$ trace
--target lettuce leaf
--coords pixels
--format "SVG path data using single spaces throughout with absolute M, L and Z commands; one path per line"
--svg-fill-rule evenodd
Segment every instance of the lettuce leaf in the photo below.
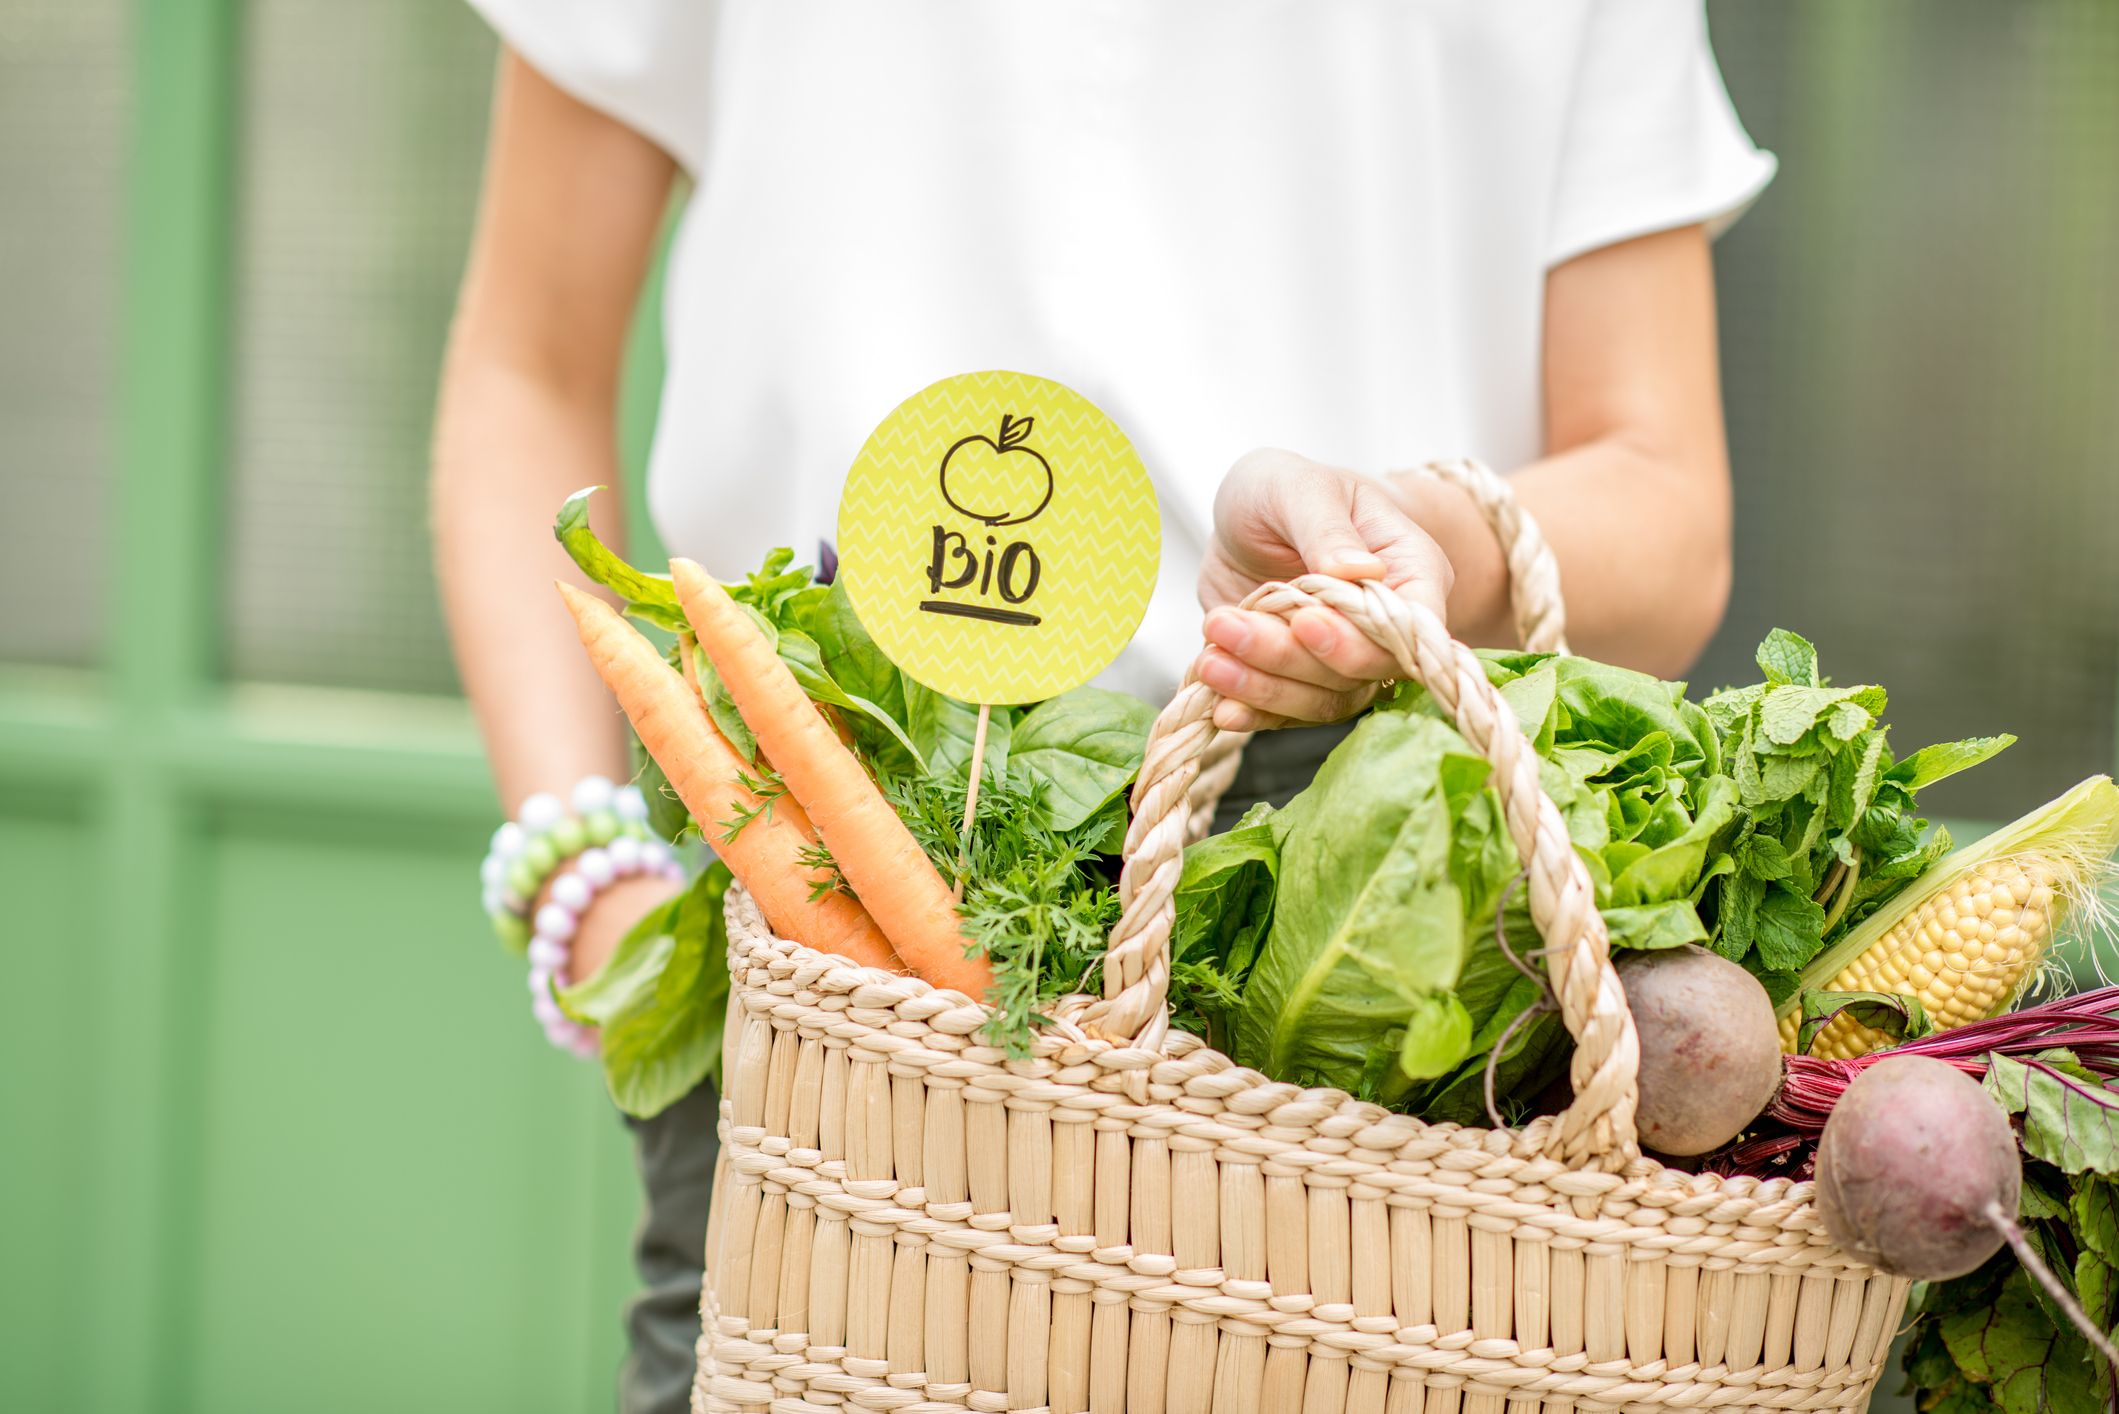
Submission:
M 1465 959 L 1464 896 L 1451 874 L 1452 801 L 1443 784 L 1443 760 L 1466 750 L 1454 731 L 1429 718 L 1383 712 L 1366 718 L 1326 761 L 1313 785 L 1272 818 L 1271 829 L 1280 842 L 1279 883 L 1268 941 L 1249 977 L 1236 1028 L 1236 1058 L 1293 1083 L 1359 1089 L 1378 1051 L 1395 1055 L 1416 1079 L 1445 1072 L 1468 1054 L 1474 1023 L 1453 992 Z

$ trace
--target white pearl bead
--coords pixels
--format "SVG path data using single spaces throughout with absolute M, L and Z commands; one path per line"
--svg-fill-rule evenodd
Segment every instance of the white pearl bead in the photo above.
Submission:
M 643 869 L 650 872 L 660 872 L 674 857 L 665 843 L 658 839 L 649 839 L 641 843 L 640 856 Z
M 539 792 L 524 799 L 518 813 L 518 821 L 527 834 L 541 834 L 558 825 L 565 816 L 565 807 L 557 797 L 549 793 Z
M 567 1019 L 555 1000 L 547 993 L 539 993 L 532 1001 L 533 1014 L 539 1022 L 549 1028 L 555 1023 L 564 1023 Z
M 563 942 L 571 940 L 577 928 L 577 920 L 574 914 L 556 904 L 548 903 L 538 910 L 534 922 L 535 933 Z
M 527 841 L 525 832 L 520 824 L 510 821 L 502 824 L 495 830 L 490 843 L 491 852 L 505 863 L 519 856 Z
M 549 970 L 533 966 L 527 976 L 527 989 L 533 997 L 548 996 L 550 992 L 553 974 Z
M 642 861 L 642 842 L 636 837 L 622 835 L 613 839 L 605 849 L 615 874 L 625 876 L 638 872 Z
M 609 854 L 602 847 L 591 847 L 575 859 L 573 869 L 592 887 L 600 889 L 609 885 L 615 876 Z
M 504 893 L 497 883 L 488 882 L 482 889 L 481 897 L 482 911 L 489 916 L 504 911 Z
M 549 896 L 551 900 L 578 914 L 587 908 L 593 896 L 593 891 L 588 883 L 579 873 L 570 870 L 557 876 L 550 885 Z
M 528 958 L 532 968 L 549 973 L 556 973 L 566 962 L 569 950 L 555 939 L 541 935 L 532 939 L 528 949 Z
M 571 806 L 577 815 L 588 816 L 610 807 L 615 787 L 608 778 L 598 775 L 583 777 L 575 786 L 571 794 Z
M 617 791 L 613 803 L 614 810 L 621 820 L 634 823 L 645 822 L 648 818 L 648 807 L 644 796 L 638 786 L 629 784 Z
M 502 879 L 506 871 L 507 863 L 498 854 L 488 853 L 482 861 L 480 868 L 481 883 L 490 886 L 497 885 Z

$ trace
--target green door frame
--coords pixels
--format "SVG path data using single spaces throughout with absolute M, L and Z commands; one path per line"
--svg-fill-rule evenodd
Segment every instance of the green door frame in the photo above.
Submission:
M 111 612 L 101 670 L 0 665 L 0 784 L 14 812 L 83 829 L 103 861 L 122 861 L 123 885 L 102 892 L 84 982 L 94 998 L 93 1073 L 83 1079 L 96 1111 L 84 1128 L 81 1266 L 74 1272 L 16 1274 L 52 1283 L 51 1300 L 66 1303 L 81 1355 L 77 1407 L 113 1414 L 145 1414 L 181 1403 L 194 1237 L 186 1221 L 203 1175 L 187 1112 L 199 1103 L 178 1028 L 203 999 L 196 969 L 184 966 L 207 830 L 222 817 L 295 809 L 389 838 L 430 839 L 454 849 L 481 837 L 497 814 L 492 784 L 461 701 L 230 682 L 221 677 L 222 535 L 232 375 L 230 307 L 242 83 L 242 0 L 133 0 L 130 50 L 134 76 L 125 186 L 120 347 L 109 536 Z M 626 400 L 628 462 L 640 460 L 660 384 L 659 278 L 634 336 Z M 608 1105 L 585 1076 L 571 1098 L 582 1132 L 612 1143 Z M 634 1203 L 583 1164 L 583 1203 L 628 1216 Z M 582 1330 L 616 1323 L 606 1292 L 575 1292 Z M 579 1395 L 593 1406 L 609 1400 L 610 1370 L 582 1368 Z M 463 944 L 482 939 L 467 876 Z

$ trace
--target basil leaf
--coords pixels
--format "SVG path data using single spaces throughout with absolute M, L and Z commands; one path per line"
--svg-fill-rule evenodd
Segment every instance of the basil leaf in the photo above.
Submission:
M 968 777 L 970 760 L 976 737 L 978 707 L 952 699 L 907 678 L 903 685 L 909 746 L 927 775 L 937 778 Z M 1017 712 L 1012 707 L 994 707 L 990 711 L 986 751 L 982 766 L 982 776 L 1000 774 L 1005 780 Z
M 1042 783 L 1042 800 L 1051 828 L 1065 831 L 1087 819 L 1129 785 L 1139 771 L 1154 712 L 1148 705 L 1127 695 L 1093 687 L 1081 687 L 1038 705 L 1025 714 L 1014 730 L 1010 771 L 1028 789 Z

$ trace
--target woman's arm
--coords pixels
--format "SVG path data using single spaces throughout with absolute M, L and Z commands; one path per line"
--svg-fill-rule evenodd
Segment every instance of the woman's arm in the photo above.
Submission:
M 645 138 L 568 96 L 511 53 L 504 56 L 498 79 L 482 201 L 443 372 L 432 480 L 436 565 L 459 672 L 485 740 L 504 809 L 510 814 L 534 791 L 564 795 L 579 778 L 595 773 L 623 782 L 630 774 L 621 719 L 582 651 L 552 581 L 579 577 L 549 531 L 557 508 L 575 489 L 616 482 L 615 418 L 624 344 L 674 177 L 673 161 Z M 574 974 L 592 972 L 630 924 L 669 889 L 666 883 L 626 880 L 599 896 L 574 943 Z M 621 497 L 596 497 L 599 534 L 622 544 Z
M 1718 627 L 1727 603 L 1731 569 L 1731 497 L 1719 379 L 1711 261 L 1706 234 L 1696 226 L 1635 239 L 1582 255 L 1548 274 L 1545 307 L 1545 457 L 1513 474 L 1510 486 L 1537 521 L 1560 563 L 1571 645 L 1584 654 L 1669 677 L 1687 670 Z M 1424 478 L 1404 478 L 1397 487 L 1400 501 L 1443 547 L 1457 573 L 1449 609 L 1455 631 L 1483 644 L 1512 642 L 1504 561 L 1492 533 L 1464 493 Z
M 1711 265 L 1706 234 L 1696 226 L 1630 240 L 1583 255 L 1549 272 L 1545 308 L 1545 457 L 1511 476 L 1512 487 L 1540 525 L 1560 564 L 1571 646 L 1585 654 L 1667 676 L 1688 668 L 1722 619 L 1730 582 L 1730 487 L 1719 390 Z M 1367 701 L 1375 681 L 1396 671 L 1372 644 L 1329 611 L 1313 610 L 1290 624 L 1225 607 L 1262 580 L 1314 570 L 1384 579 L 1410 598 L 1445 607 L 1453 633 L 1475 644 L 1512 642 L 1505 560 L 1490 528 L 1464 491 L 1425 477 L 1397 477 L 1385 482 L 1281 452 L 1251 453 L 1233 469 L 1216 506 L 1216 537 L 1201 582 L 1211 646 L 1199 660 L 1200 676 L 1233 700 L 1216 713 L 1221 726 L 1236 730 L 1345 717 Z

